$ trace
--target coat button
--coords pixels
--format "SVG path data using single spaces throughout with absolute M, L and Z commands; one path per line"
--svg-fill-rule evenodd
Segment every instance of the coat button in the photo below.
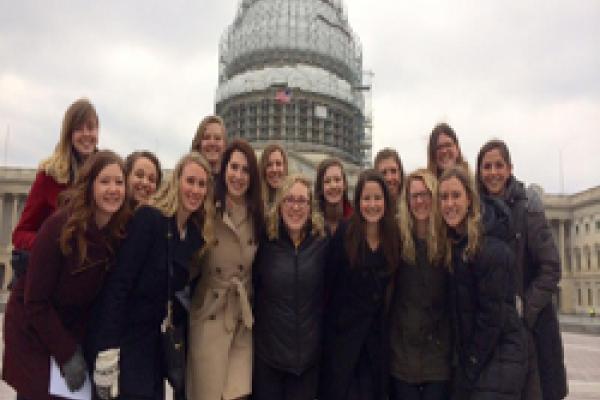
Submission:
M 251 239 L 249 239 L 247 243 L 250 247 L 251 246 L 253 245 L 253 240 Z
M 221 267 L 216 267 L 215 270 L 217 274 L 221 274 L 222 270 L 221 271 Z
M 215 314 L 211 314 L 209 317 L 210 320 L 216 320 L 216 316 Z
M 219 296 L 219 293 L 216 291 L 214 293 L 213 291 L 213 296 L 216 300 Z
M 219 243 L 219 240 L 217 239 L 215 239 L 214 244 L 216 247 Z
M 238 268 L 240 272 L 244 270 L 244 269 L 243 265 L 239 264 L 241 265 L 238 265 Z

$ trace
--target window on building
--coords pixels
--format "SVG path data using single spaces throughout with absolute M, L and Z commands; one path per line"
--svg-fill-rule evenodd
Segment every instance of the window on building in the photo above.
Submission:
M 585 232 L 588 233 L 590 232 L 590 228 L 589 223 L 585 223 Z
M 575 252 L 575 263 L 576 271 L 581 271 L 581 251 L 578 249 L 576 249 Z
M 583 303 L 582 298 L 582 291 L 580 287 L 577 291 L 578 291 L 578 304 L 580 307 Z
M 595 226 L 596 232 L 600 232 L 600 220 L 596 220 L 595 222 Z
M 576 235 L 579 234 L 579 226 L 577 225 L 575 225 L 575 233 Z
M 592 306 L 593 304 L 593 293 L 591 288 L 588 288 L 588 306 Z

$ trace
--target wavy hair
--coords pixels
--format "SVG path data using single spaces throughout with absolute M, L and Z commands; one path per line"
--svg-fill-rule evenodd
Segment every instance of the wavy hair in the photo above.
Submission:
M 266 146 L 263 151 L 259 160 L 259 171 L 261 179 L 261 187 L 263 200 L 267 206 L 275 199 L 276 191 L 275 189 L 269 186 L 266 175 L 266 170 L 269 162 L 269 158 L 272 153 L 279 151 L 282 156 L 284 167 L 284 176 L 288 176 L 288 157 L 286 152 L 282 146 L 275 143 L 273 143 Z
M 378 164 L 384 160 L 390 159 L 390 158 L 394 160 L 398 167 L 400 178 L 400 187 L 399 193 L 401 193 L 405 185 L 405 177 L 403 165 L 400 157 L 398 153 L 395 149 L 389 148 L 383 148 L 376 154 L 373 165 L 378 169 Z
M 64 115 L 61 128 L 59 141 L 50 157 L 42 161 L 37 169 L 43 171 L 48 175 L 52 177 L 60 184 L 68 184 L 74 181 L 81 162 L 73 148 L 72 136 L 74 131 L 79 129 L 86 125 L 99 126 L 99 121 L 97 113 L 91 102 L 87 99 L 81 98 L 72 103 L 66 111 Z
M 158 191 L 162 182 L 162 171 L 160 162 L 157 156 L 153 153 L 144 149 L 139 151 L 135 151 L 131 153 L 126 157 L 125 162 L 125 173 L 128 178 L 132 172 L 135 164 L 138 159 L 144 158 L 148 159 L 154 166 L 156 170 L 156 187 Z M 132 209 L 137 207 L 138 205 L 134 199 L 132 193 L 128 193 L 130 205 Z
M 215 198 L 218 213 L 222 216 L 225 209 L 227 190 L 226 181 L 226 173 L 228 165 L 233 153 L 236 151 L 241 152 L 246 158 L 248 164 L 249 180 L 249 185 L 246 194 L 246 206 L 248 214 L 252 216 L 253 220 L 253 228 L 254 240 L 258 240 L 262 231 L 262 226 L 264 223 L 264 205 L 260 185 L 260 179 L 257 159 L 254 151 L 247 141 L 240 139 L 234 139 L 227 147 L 222 157 L 221 165 L 219 174 L 215 177 L 216 181 L 215 190 L 216 191 Z
M 202 119 L 197 129 L 192 142 L 190 151 L 196 151 L 200 153 L 200 143 L 202 140 L 206 129 L 209 124 L 215 123 L 221 126 L 223 131 L 223 138 L 226 145 L 227 143 L 227 135 L 224 120 L 220 116 L 214 115 L 209 115 Z
M 215 215 L 213 186 L 213 180 L 210 167 L 205 158 L 198 152 L 192 151 L 181 158 L 177 163 L 173 171 L 165 185 L 156 193 L 151 202 L 151 206 L 155 207 L 166 217 L 171 217 L 175 215 L 180 206 L 180 180 L 184 167 L 191 163 L 194 163 L 200 166 L 207 174 L 207 192 L 201 208 L 190 215 L 190 219 L 202 233 L 205 243 L 209 244 L 213 242 L 215 237 L 214 228 L 214 219 Z
M 392 202 L 391 195 L 382 175 L 377 171 L 373 169 L 367 169 L 360 173 L 354 195 L 354 201 L 358 210 L 354 212 L 349 221 L 345 239 L 345 247 L 350 264 L 354 268 L 359 266 L 366 252 L 366 222 L 360 211 L 360 199 L 365 186 L 367 182 L 375 182 L 381 187 L 384 197 L 384 214 L 379 223 L 379 237 L 381 244 L 388 266 L 388 271 L 393 272 L 396 268 L 400 259 L 400 253 L 399 248 L 400 240 L 398 226 L 394 213 L 395 208 Z
M 431 265 L 438 265 L 442 258 L 445 247 L 445 232 L 441 227 L 441 218 L 438 207 L 438 183 L 436 177 L 427 169 L 423 168 L 414 171 L 407 176 L 406 181 L 401 197 L 398 218 L 402 248 L 402 258 L 407 262 L 416 266 L 416 254 L 414 237 L 415 229 L 414 218 L 410 209 L 410 186 L 413 181 L 421 181 L 430 192 L 432 201 L 430 215 L 428 223 L 427 236 L 426 242 L 427 248 L 427 259 Z
M 481 217 L 480 198 L 472 175 L 468 168 L 461 166 L 454 166 L 444 171 L 439 179 L 438 183 L 440 187 L 443 182 L 452 178 L 457 178 L 465 190 L 470 203 L 468 208 L 466 217 L 467 245 L 462 256 L 467 260 L 473 260 L 479 250 L 482 239 L 482 224 Z M 446 247 L 446 264 L 451 269 L 452 251 L 451 241 L 448 241 Z
M 439 177 L 443 171 L 439 170 L 436 161 L 437 144 L 439 136 L 443 134 L 451 138 L 458 150 L 458 156 L 456 162 L 457 165 L 461 165 L 466 168 L 468 168 L 468 164 L 464 159 L 456 133 L 448 123 L 438 123 L 433 129 L 430 135 L 427 149 L 428 157 L 427 167 L 434 175 Z
M 95 223 L 94 219 L 96 206 L 94 199 L 94 182 L 103 169 L 109 165 L 116 164 L 120 167 L 125 182 L 124 164 L 122 160 L 115 152 L 103 150 L 93 154 L 84 162 L 72 187 L 67 190 L 65 198 L 69 200 L 66 206 L 70 212 L 59 239 L 61 251 L 66 256 L 70 256 L 76 248 L 80 267 L 84 263 L 87 257 L 87 243 L 86 234 L 91 224 Z M 119 242 L 125 235 L 125 226 L 130 216 L 129 208 L 124 198 L 123 204 L 120 208 L 111 218 L 106 227 L 108 231 L 108 246 L 110 253 L 114 253 Z
M 309 196 L 309 219 L 306 228 L 311 230 L 312 235 L 321 237 L 325 237 L 324 223 L 322 215 L 316 209 L 314 202 L 313 194 L 311 188 L 311 183 L 306 177 L 301 174 L 294 174 L 286 177 L 282 186 L 281 190 L 278 190 L 272 207 L 267 214 L 267 235 L 270 241 L 278 239 L 279 235 L 281 216 L 281 207 L 284 199 L 291 189 L 294 184 L 299 183 L 303 185 L 307 188 Z

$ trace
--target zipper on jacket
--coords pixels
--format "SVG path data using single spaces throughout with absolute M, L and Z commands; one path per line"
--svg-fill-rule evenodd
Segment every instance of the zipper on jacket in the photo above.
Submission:
M 299 248 L 295 247 L 294 252 L 294 286 L 295 294 L 294 292 L 295 297 L 294 301 L 295 305 L 295 311 L 296 317 L 295 315 L 296 341 L 296 351 L 297 365 L 298 371 L 300 368 L 300 351 L 299 328 L 299 299 L 298 276 L 298 249 Z

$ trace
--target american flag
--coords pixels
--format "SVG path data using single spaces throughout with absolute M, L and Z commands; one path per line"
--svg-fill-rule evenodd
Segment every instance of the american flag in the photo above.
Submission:
M 288 88 L 284 88 L 286 89 L 278 89 L 275 95 L 275 100 L 282 104 L 287 104 L 291 102 L 291 98 L 292 94 L 290 89 Z

